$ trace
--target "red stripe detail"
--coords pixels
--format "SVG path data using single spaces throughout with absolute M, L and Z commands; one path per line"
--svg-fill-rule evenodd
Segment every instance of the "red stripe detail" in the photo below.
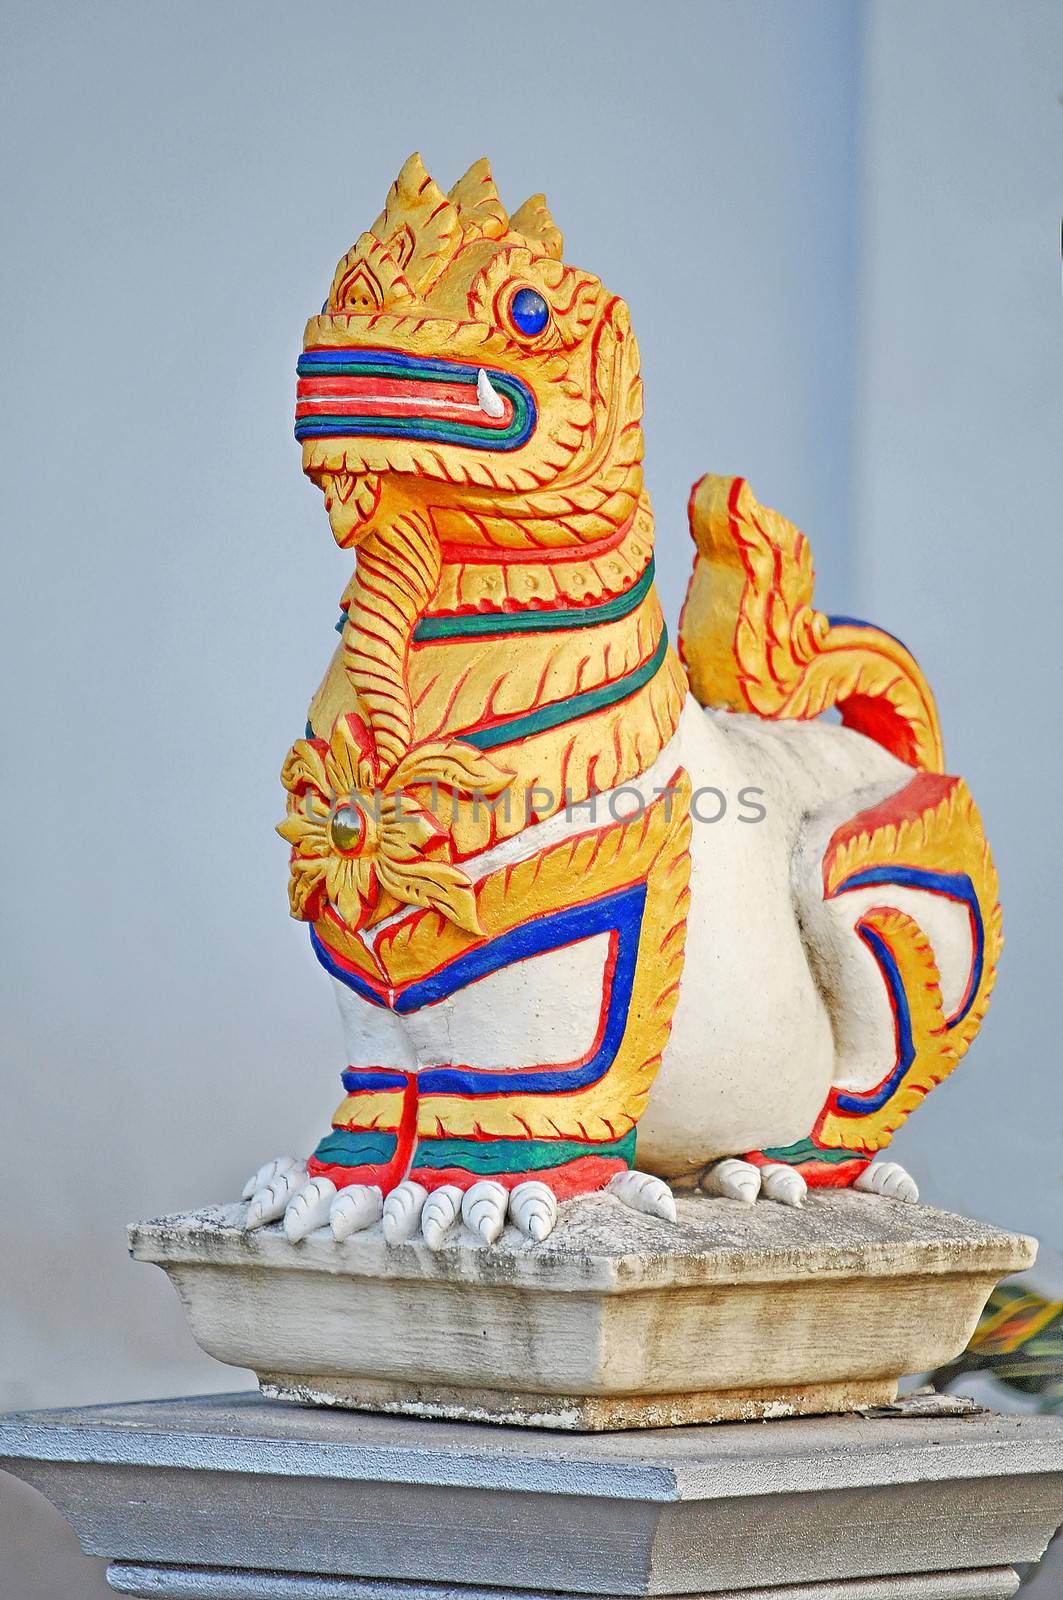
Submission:
M 627 1170 L 627 1164 L 621 1159 L 590 1155 L 581 1157 L 557 1167 L 505 1173 L 482 1174 L 455 1167 L 442 1169 L 413 1168 L 407 1176 L 430 1191 L 448 1184 L 467 1190 L 474 1184 L 487 1178 L 510 1190 L 523 1182 L 534 1179 L 546 1183 L 560 1200 L 603 1189 L 617 1173 Z M 327 1177 L 340 1188 L 358 1184 L 379 1185 L 386 1196 L 399 1180 L 389 1180 L 395 1162 L 386 1165 L 350 1167 L 324 1164 L 312 1159 L 308 1163 L 308 1177 Z
M 810 1188 L 849 1188 L 870 1163 L 871 1157 L 853 1159 L 843 1163 L 811 1162 L 802 1163 L 796 1168 Z
M 451 543 L 440 543 L 442 561 L 463 564 L 517 565 L 522 564 L 535 565 L 585 561 L 610 552 L 623 542 L 631 530 L 634 519 L 633 513 L 616 532 L 594 542 L 547 548 L 524 546 L 516 549 L 482 545 Z M 564 605 L 571 605 L 573 601 L 565 601 Z
M 948 796 L 959 780 L 951 776 L 921 771 L 898 792 L 841 824 L 831 837 L 824 855 L 823 868 L 824 895 L 830 898 L 829 873 L 836 854 L 851 840 L 862 835 L 872 836 L 879 828 L 917 820 Z
M 743 1159 L 759 1168 L 769 1165 L 789 1165 L 802 1176 L 810 1188 L 849 1188 L 872 1161 L 872 1156 L 857 1156 L 847 1161 L 836 1163 L 814 1160 L 792 1163 L 780 1163 L 758 1151 L 746 1152 Z
M 476 404 L 476 388 L 472 384 L 419 379 L 398 379 L 368 374 L 303 377 L 297 381 L 297 398 L 379 396 L 410 398 L 435 398 L 456 403 Z
M 421 380 L 399 380 L 367 375 L 301 378 L 297 385 L 296 418 L 308 417 L 321 413 L 345 416 L 371 414 L 392 418 L 429 416 L 439 419 L 473 423 L 486 429 L 504 429 L 512 422 L 513 406 L 508 396 L 502 396 L 503 414 L 498 418 L 491 417 L 478 405 L 475 388 L 469 385 Z M 396 400 L 416 400 L 416 405 L 394 404 Z

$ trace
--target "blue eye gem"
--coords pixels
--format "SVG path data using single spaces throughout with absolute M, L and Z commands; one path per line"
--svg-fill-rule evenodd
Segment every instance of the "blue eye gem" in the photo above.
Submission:
M 516 291 L 509 304 L 509 317 L 515 329 L 521 334 L 531 337 L 540 334 L 545 328 L 549 319 L 549 308 L 544 298 L 534 289 L 525 287 Z

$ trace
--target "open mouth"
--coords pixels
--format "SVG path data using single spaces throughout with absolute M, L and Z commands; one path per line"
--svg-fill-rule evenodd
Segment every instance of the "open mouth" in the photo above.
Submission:
M 361 436 L 448 443 L 498 451 L 512 451 L 527 442 L 538 418 L 533 393 L 520 379 L 496 369 L 443 360 L 433 360 L 397 352 L 345 348 L 305 350 L 299 359 L 295 435 L 298 440 Z

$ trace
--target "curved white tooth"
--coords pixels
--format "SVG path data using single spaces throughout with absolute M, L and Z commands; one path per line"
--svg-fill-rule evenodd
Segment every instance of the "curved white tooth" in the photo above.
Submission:
M 462 1192 L 457 1185 L 444 1185 L 432 1191 L 425 1202 L 421 1214 L 421 1229 L 425 1242 L 435 1252 L 440 1249 L 448 1232 L 461 1216 Z
M 738 1200 L 747 1204 L 753 1204 L 760 1193 L 762 1184 L 761 1170 L 755 1164 L 736 1158 L 727 1158 L 713 1165 L 700 1182 L 703 1191 L 708 1194 Z
M 409 1239 L 417 1229 L 428 1191 L 421 1185 L 411 1180 L 406 1180 L 395 1187 L 384 1200 L 382 1214 L 382 1227 L 384 1238 L 389 1245 L 395 1245 Z
M 917 1203 L 919 1191 L 915 1181 L 901 1164 L 893 1161 L 874 1161 L 854 1181 L 853 1187 L 861 1191 L 880 1195 L 907 1203 Z
M 807 1184 L 801 1174 L 793 1168 L 782 1163 L 768 1163 L 761 1168 L 763 1194 L 769 1199 L 793 1207 L 802 1207 L 807 1194 Z
M 244 1200 L 249 1200 L 278 1176 L 300 1165 L 293 1156 L 280 1156 L 264 1164 L 245 1184 L 240 1197 Z
M 554 1229 L 558 1214 L 558 1204 L 555 1194 L 545 1183 L 537 1180 L 528 1180 L 515 1186 L 509 1197 L 509 1216 L 521 1232 L 537 1242 L 543 1241 Z
M 495 1242 L 502 1232 L 505 1222 L 509 1196 L 504 1186 L 493 1180 L 480 1180 L 464 1193 L 461 1205 L 462 1216 L 467 1226 L 489 1245 Z
M 675 1223 L 677 1219 L 675 1200 L 668 1185 L 654 1175 L 632 1169 L 613 1176 L 607 1187 L 608 1191 L 631 1209 Z
M 284 1213 L 290 1200 L 306 1180 L 306 1168 L 298 1164 L 280 1173 L 255 1194 L 249 1203 L 244 1223 L 245 1230 L 252 1231 L 279 1219 Z
M 365 1230 L 380 1221 L 383 1209 L 383 1199 L 381 1189 L 376 1186 L 356 1184 L 340 1190 L 331 1202 L 328 1219 L 334 1239 L 342 1240 L 355 1232 Z
M 292 1198 L 284 1214 L 284 1231 L 290 1243 L 297 1243 L 309 1234 L 328 1223 L 331 1204 L 337 1193 L 336 1186 L 330 1179 L 318 1176 L 306 1182 Z
M 503 400 L 494 389 L 486 372 L 480 367 L 477 377 L 477 398 L 482 409 L 490 418 L 499 419 L 504 415 L 505 408 Z

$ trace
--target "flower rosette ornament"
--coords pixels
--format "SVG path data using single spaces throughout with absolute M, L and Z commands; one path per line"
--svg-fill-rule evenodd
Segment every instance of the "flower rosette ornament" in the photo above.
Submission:
M 327 902 L 352 931 L 361 928 L 387 895 L 394 903 L 433 909 L 470 933 L 481 933 L 472 881 L 452 860 L 453 842 L 434 812 L 440 789 L 466 796 L 496 796 L 513 778 L 472 747 L 456 741 L 429 741 L 413 746 L 391 770 L 383 774 L 372 735 L 358 714 L 337 716 L 328 741 L 316 737 L 296 740 L 280 774 L 289 796 L 287 817 L 276 829 L 291 846 L 289 896 L 292 915 L 300 920 L 317 921 Z M 427 806 L 410 791 L 427 788 L 431 797 Z

